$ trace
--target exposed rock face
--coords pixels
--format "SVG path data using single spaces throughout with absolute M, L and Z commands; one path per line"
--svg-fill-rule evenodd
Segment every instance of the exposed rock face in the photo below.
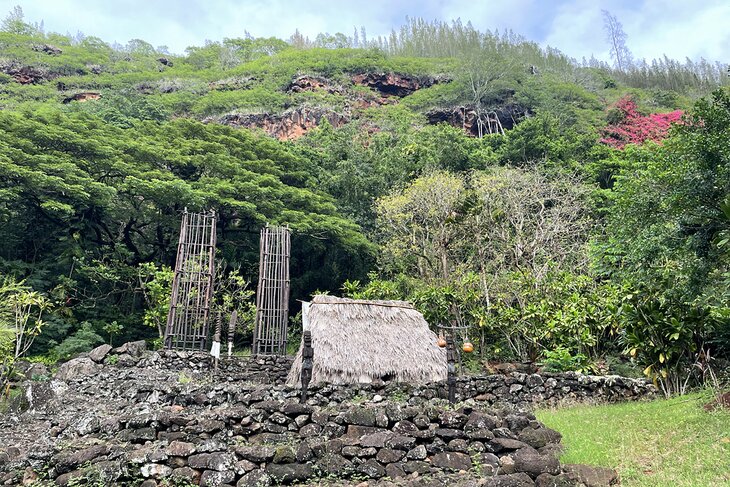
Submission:
M 475 107 L 463 106 L 457 107 L 432 109 L 426 115 L 429 123 L 434 124 L 445 122 L 455 127 L 461 128 L 468 134 L 474 136 L 482 136 L 491 133 L 497 133 L 501 130 L 494 121 L 498 119 L 502 129 L 507 130 L 511 130 L 519 120 L 530 115 L 527 111 L 516 105 L 508 104 L 489 111 L 483 111 L 479 115 Z
M 236 127 L 255 128 L 263 129 L 268 134 L 281 140 L 293 140 L 300 137 L 326 120 L 334 127 L 338 127 L 348 122 L 350 117 L 326 109 L 304 108 L 300 108 L 280 114 L 230 114 L 220 117 L 217 122 Z M 205 122 L 215 121 L 212 119 L 206 119 Z
M 446 81 L 435 78 L 423 77 L 417 77 L 394 73 L 363 73 L 353 75 L 351 78 L 354 84 L 371 88 L 376 90 L 382 94 L 388 96 L 404 97 L 409 95 L 419 89 L 428 87 L 439 82 Z
M 97 100 L 101 98 L 101 94 L 97 92 L 81 92 L 65 98 L 63 101 L 64 105 L 74 101 L 81 102 L 85 102 L 91 100 Z
M 58 55 L 62 54 L 63 50 L 54 45 L 47 44 L 39 44 L 32 46 L 33 51 L 42 52 L 46 54 L 53 55 Z
M 33 66 L 23 65 L 15 61 L 10 61 L 4 60 L 0 62 L 0 72 L 4 73 L 12 77 L 17 82 L 21 84 L 38 84 L 50 79 L 53 78 L 47 70 Z
M 243 77 L 233 77 L 215 81 L 212 82 L 208 85 L 211 90 L 218 90 L 225 91 L 245 89 L 251 89 L 258 80 L 257 78 L 249 76 L 245 76 Z
M 320 76 L 307 75 L 303 75 L 294 78 L 287 89 L 288 92 L 293 93 L 299 93 L 309 91 L 324 91 L 333 94 L 335 93 L 340 94 L 344 92 L 343 88 L 334 84 L 331 80 Z

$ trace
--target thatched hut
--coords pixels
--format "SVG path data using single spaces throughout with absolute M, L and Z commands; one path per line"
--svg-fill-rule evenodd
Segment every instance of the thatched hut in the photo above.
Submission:
M 446 380 L 446 351 L 438 347 L 436 334 L 430 330 L 422 314 L 409 303 L 400 301 L 378 301 L 356 300 L 319 294 L 303 306 L 303 325 L 305 330 L 310 330 L 314 355 L 311 384 L 324 383 L 369 383 L 377 379 L 414 383 Z M 301 345 L 286 381 L 290 385 L 299 385 L 302 363 L 302 350 Z

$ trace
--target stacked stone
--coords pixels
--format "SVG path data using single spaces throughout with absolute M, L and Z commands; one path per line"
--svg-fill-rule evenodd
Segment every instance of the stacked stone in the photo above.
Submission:
M 11 486 L 23 471 L 27 475 L 40 465 L 47 465 L 46 474 L 60 485 L 67 485 L 75 479 L 96 475 L 109 484 L 146 479 L 145 486 L 153 486 L 163 479 L 177 477 L 194 484 L 208 486 L 231 485 L 243 486 L 288 484 L 323 477 L 333 478 L 406 479 L 458 472 L 487 479 L 487 486 L 583 485 L 575 471 L 562 469 L 557 459 L 560 449 L 561 434 L 544 426 L 530 413 L 515 413 L 509 410 L 461 408 L 455 411 L 437 402 L 416 407 L 390 402 L 374 404 L 343 405 L 338 409 L 316 407 L 300 403 L 265 400 L 249 404 L 190 411 L 182 407 L 165 408 L 154 413 L 106 419 L 87 433 L 86 443 L 96 443 L 76 451 L 36 452 L 31 461 L 14 463 L 5 452 L 4 470 L 10 470 L 0 481 Z
M 217 372 L 213 370 L 211 357 L 208 353 L 170 350 L 162 350 L 149 354 L 146 358 L 135 365 L 142 367 L 152 367 L 173 370 L 189 370 L 203 372 L 214 372 L 218 374 L 227 375 L 250 382 L 265 384 L 283 384 L 285 380 L 293 362 L 293 356 L 248 356 L 244 357 L 236 356 L 229 358 L 222 356 Z

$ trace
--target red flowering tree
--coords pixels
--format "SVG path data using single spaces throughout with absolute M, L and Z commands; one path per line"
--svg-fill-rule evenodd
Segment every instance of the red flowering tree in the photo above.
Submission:
M 659 113 L 647 115 L 642 115 L 638 112 L 636 103 L 633 98 L 627 96 L 620 99 L 614 106 L 609 117 L 609 125 L 602 130 L 601 142 L 615 148 L 622 149 L 628 144 L 640 144 L 648 140 L 659 142 L 666 138 L 671 124 L 680 121 L 683 112 L 679 110 L 667 113 Z

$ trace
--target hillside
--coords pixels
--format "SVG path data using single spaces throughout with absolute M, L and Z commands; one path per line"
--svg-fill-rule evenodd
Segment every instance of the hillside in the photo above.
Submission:
M 171 54 L 137 38 L 120 47 L 96 38 L 48 33 L 12 14 L 0 33 L 0 268 L 7 294 L 20 279 L 24 290 L 42 292 L 44 325 L 28 354 L 63 360 L 105 341 L 153 339 L 166 310 L 170 266 L 174 262 L 180 213 L 214 208 L 218 212 L 221 291 L 216 306 L 226 314 L 236 307 L 242 317 L 241 345 L 251 339 L 251 284 L 257 277 L 258 230 L 267 223 L 287 225 L 293 230 L 292 307 L 316 290 L 372 298 L 408 299 L 423 311 L 430 323 L 462 322 L 481 357 L 555 361 L 557 368 L 601 371 L 627 359 L 672 390 L 701 349 L 720 357 L 730 335 L 724 293 L 728 220 L 721 204 L 730 190 L 726 181 L 727 90 L 713 91 L 728 84 L 727 65 L 662 59 L 617 69 L 594 60 L 581 62 L 512 34 L 475 31 L 470 24 L 412 21 L 387 39 L 359 41 L 342 36 L 226 39 L 188 48 L 184 55 Z

